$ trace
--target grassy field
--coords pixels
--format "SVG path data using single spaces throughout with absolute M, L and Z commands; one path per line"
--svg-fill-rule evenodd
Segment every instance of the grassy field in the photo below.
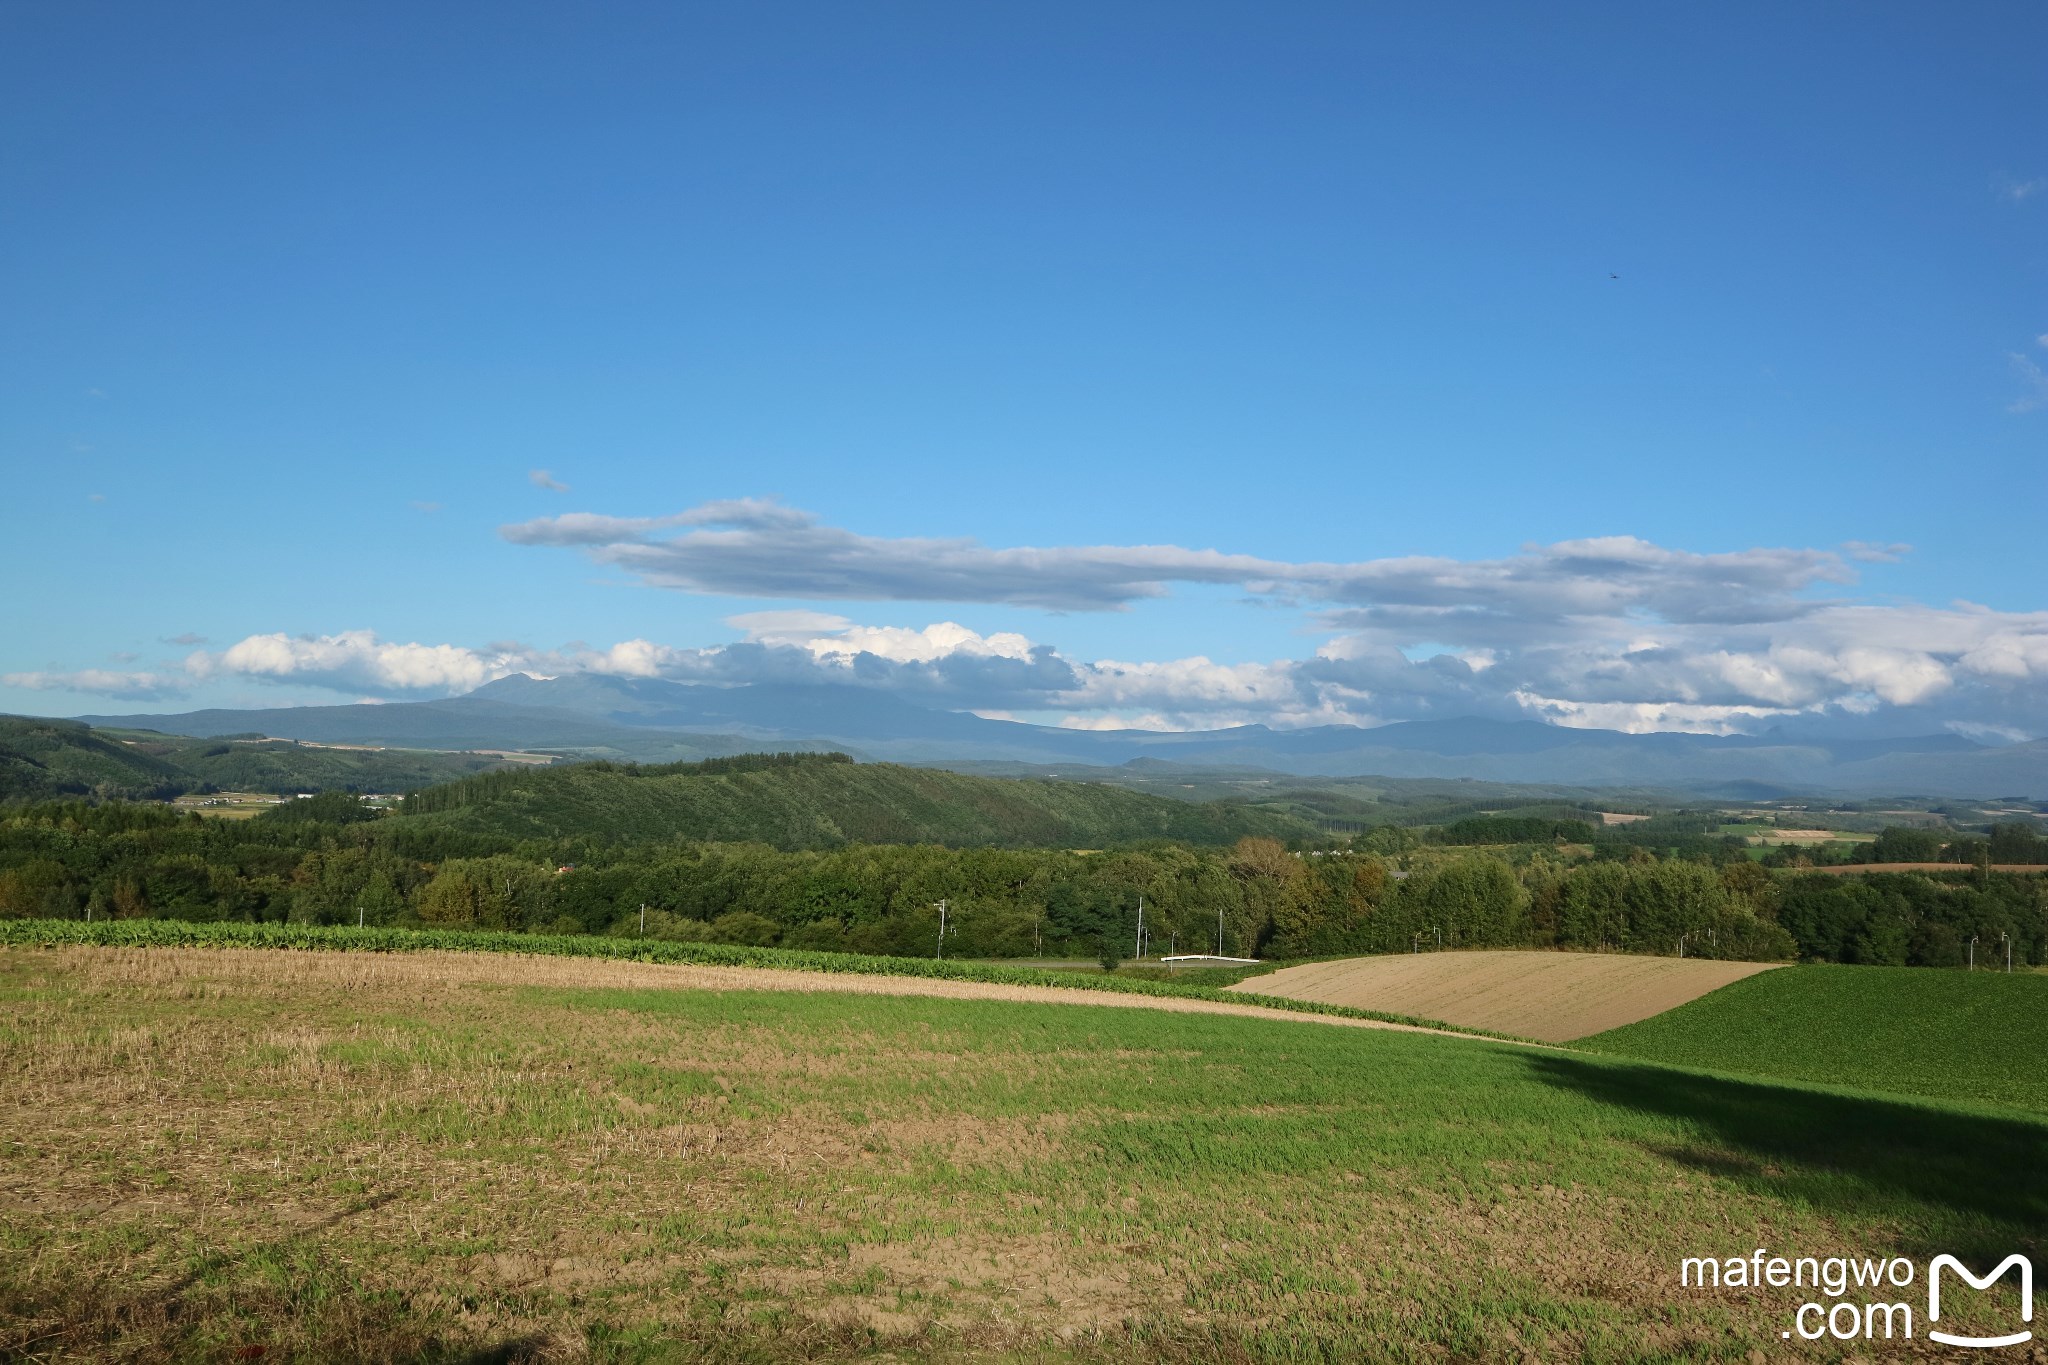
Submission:
M 1630 1057 L 1756 1075 L 1951 1099 L 1992 1101 L 2048 1112 L 2048 976 L 1871 966 L 1804 966 L 1781 968 L 1736 982 L 1659 1016 L 1581 1040 L 1580 1046 Z
M 262 793 L 223 791 L 201 796 L 180 796 L 170 804 L 181 812 L 190 812 L 213 818 L 241 820 L 253 818 L 291 798 Z
M 1273 1021 L 1072 1005 L 648 987 L 662 965 L 503 956 L 67 947 L 0 951 L 0 1359 L 779 1360 L 895 1357 L 1126 1360 L 1727 1360 L 1782 1354 L 1799 1290 L 1680 1290 L 1676 1259 L 1769 1247 L 1791 1255 L 2035 1254 L 2048 1217 L 2047 1122 L 2021 1112 L 1890 1102 L 1491 1042 Z M 2002 1323 L 2012 1304 L 1973 1294 L 1954 1310 L 1964 1322 Z
M 687 941 L 494 931 L 220 922 L 201 923 L 156 919 L 96 921 L 0 919 L 0 945 L 44 946 L 256 948 L 370 953 L 467 952 L 660 963 L 771 968 L 823 973 L 898 976 L 1024 986 L 1054 985 L 1113 993 L 1265 1005 L 1291 1012 L 1370 1019 L 1487 1036 L 1501 1036 L 1498 1032 L 1402 1014 L 1231 988 L 1276 964 L 1171 971 L 1155 965 L 1131 966 L 1109 974 L 1093 963 L 1093 970 L 998 960 L 904 958 Z

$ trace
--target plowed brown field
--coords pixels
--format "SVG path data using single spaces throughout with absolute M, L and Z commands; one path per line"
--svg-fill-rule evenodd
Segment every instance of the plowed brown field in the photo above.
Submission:
M 1557 1042 L 1605 1031 L 1661 1013 L 1744 977 L 1769 968 L 1768 964 L 1634 956 L 1509 950 L 1448 952 L 1382 956 L 1303 965 L 1252 978 L 1231 989 L 1408 1015 Z

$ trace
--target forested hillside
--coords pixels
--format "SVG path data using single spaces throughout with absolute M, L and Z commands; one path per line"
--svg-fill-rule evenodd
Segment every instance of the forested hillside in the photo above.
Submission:
M 857 764 L 838 754 L 751 755 L 656 767 L 594 763 L 523 771 L 503 770 L 416 792 L 405 801 L 403 819 L 431 821 L 470 834 L 514 838 L 599 838 L 623 842 L 672 839 L 763 843 L 785 850 L 830 848 L 852 843 L 1019 847 L 1096 848 L 1160 839 L 1199 845 L 1224 845 L 1246 836 L 1301 837 L 1314 832 L 1304 821 L 1226 804 L 1194 804 L 1098 784 L 993 779 L 887 764 Z
M 287 793 L 328 790 L 398 792 L 498 767 L 502 761 L 488 755 L 411 750 L 323 748 L 257 737 L 197 739 L 139 730 L 101 730 L 73 721 L 0 715 L 0 801 L 90 797 L 96 799 L 166 799 L 187 793 L 217 790 Z
M 66 796 L 93 796 L 160 800 L 192 789 L 189 776 L 162 759 L 104 737 L 81 723 L 61 720 L 0 716 L 0 799 L 45 800 Z

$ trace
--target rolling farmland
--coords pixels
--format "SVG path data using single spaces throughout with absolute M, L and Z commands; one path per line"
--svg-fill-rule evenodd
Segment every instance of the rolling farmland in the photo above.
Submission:
M 1234 989 L 1440 1020 L 1457 1025 L 1558 1042 L 1617 1028 L 1673 1008 L 1733 982 L 1771 969 L 1763 963 L 1505 950 L 1391 955 L 1306 964 L 1252 978 Z
M 1725 1079 L 1631 1061 L 1408 1032 L 1097 1005 L 776 989 L 695 989 L 687 967 L 493 954 L 18 947 L 0 950 L 0 1238 L 0 1355 L 43 1358 L 810 1360 L 855 1356 L 1154 1361 L 1301 1359 L 1733 1360 L 1810 1349 L 1781 1337 L 1796 1295 L 1677 1287 L 1678 1256 L 1747 1254 L 1752 1245 L 1907 1255 L 2031 1246 L 2048 1217 L 2043 1120 Z M 2001 1322 L 2009 1294 L 1959 1302 L 1958 1324 Z

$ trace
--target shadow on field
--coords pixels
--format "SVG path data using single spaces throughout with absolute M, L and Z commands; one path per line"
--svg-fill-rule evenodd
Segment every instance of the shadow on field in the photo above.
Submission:
M 1903 1236 L 1920 1230 L 1941 1243 L 1918 1250 L 2000 1255 L 2037 1246 L 2041 1228 L 2048 1227 L 2048 1122 L 1947 1111 L 1910 1103 L 1831 1094 L 1771 1083 L 1726 1079 L 1660 1067 L 1584 1061 L 1561 1055 L 1536 1055 L 1526 1059 L 1536 1077 L 1625 1110 L 1680 1120 L 1700 1135 L 1698 1141 L 1648 1145 L 1654 1152 L 1702 1172 L 1828 1212 L 1877 1218 L 1899 1214 Z
M 485 1347 L 462 1350 L 446 1355 L 435 1353 L 420 1356 L 420 1360 L 428 1365 L 524 1365 L 544 1359 L 551 1344 L 548 1338 L 535 1334 L 517 1337 Z

